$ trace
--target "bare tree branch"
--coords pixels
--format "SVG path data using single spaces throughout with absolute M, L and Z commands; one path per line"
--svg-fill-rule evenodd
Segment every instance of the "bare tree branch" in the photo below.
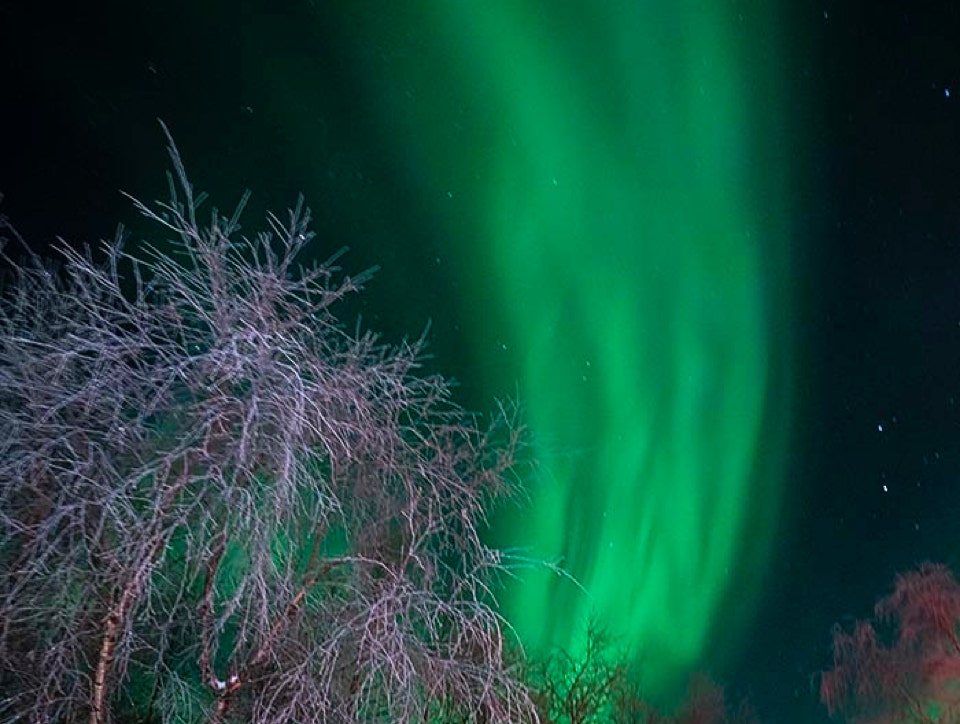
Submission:
M 0 250 L 14 274 L 0 300 L 0 686 L 0 718 L 7 722 L 87 720 L 99 724 L 127 716 L 175 721 L 423 722 L 442 710 L 476 722 L 534 721 L 537 711 L 505 652 L 509 628 L 495 610 L 494 584 L 504 570 L 501 554 L 484 544 L 481 533 L 492 506 L 516 493 L 527 438 L 515 407 L 504 404 L 486 427 L 455 405 L 447 380 L 422 372 L 425 337 L 390 346 L 368 331 L 350 332 L 336 316 L 336 304 L 364 287 L 372 273 L 341 277 L 336 258 L 306 268 L 294 263 L 311 239 L 309 212 L 300 200 L 284 219 L 269 215 L 266 231 L 244 237 L 239 226 L 246 194 L 229 217 L 212 210 L 201 223 L 202 194 L 194 193 L 172 141 L 169 201 L 135 206 L 169 238 L 136 256 L 126 251 L 123 234 L 103 246 L 106 265 L 61 243 L 61 268 L 32 257 L 22 264 Z

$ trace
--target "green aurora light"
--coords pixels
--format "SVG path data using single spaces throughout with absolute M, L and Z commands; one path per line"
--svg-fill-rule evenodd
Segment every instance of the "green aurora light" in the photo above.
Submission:
M 374 11 L 352 11 L 342 33 L 365 48 L 355 59 L 381 116 L 374 121 L 400 150 L 409 187 L 452 244 L 443 262 L 453 268 L 463 296 L 491 303 L 482 313 L 462 316 L 464 329 L 478 342 L 472 356 L 491 390 L 518 385 L 544 464 L 528 510 L 509 512 L 496 520 L 497 540 L 532 557 L 558 561 L 578 583 L 546 571 L 522 570 L 503 600 L 504 610 L 528 647 L 579 650 L 584 622 L 592 616 L 642 655 L 648 691 L 668 692 L 717 648 L 735 648 L 736 634 L 757 601 L 783 503 L 783 455 L 788 431 L 789 291 L 784 286 L 789 247 L 789 193 L 777 85 L 776 18 L 767 10 L 705 0 L 588 2 L 427 0 Z

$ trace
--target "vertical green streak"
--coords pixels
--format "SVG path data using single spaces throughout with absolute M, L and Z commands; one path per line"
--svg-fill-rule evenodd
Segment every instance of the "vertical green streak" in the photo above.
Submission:
M 489 318 L 509 324 L 509 333 L 475 322 L 476 338 L 510 340 L 508 353 L 479 360 L 492 385 L 515 370 L 544 464 L 529 510 L 500 518 L 498 539 L 538 557 L 558 560 L 578 583 L 552 573 L 524 571 L 503 602 L 508 616 L 529 646 L 579 649 L 581 625 L 592 615 L 642 655 L 649 689 L 670 687 L 703 657 L 723 620 L 748 610 L 755 599 L 781 499 L 780 437 L 764 429 L 790 412 L 779 403 L 789 334 L 772 323 L 789 299 L 777 289 L 787 250 L 784 186 L 758 133 L 777 125 L 769 116 L 779 101 L 767 93 L 776 59 L 766 43 L 764 22 L 739 16 L 735 6 L 710 0 L 579 2 L 437 0 L 383 19 L 383 38 L 416 37 L 415 52 L 397 54 L 387 67 L 382 124 L 394 124 L 422 184 L 421 194 L 446 219 L 444 183 L 454 180 L 472 221 L 469 228 L 450 227 L 449 236 L 465 240 L 450 256 L 464 274 L 464 294 L 497 299 Z M 403 98 L 397 78 L 411 79 L 412 91 Z
M 484 205 L 486 246 L 519 352 L 523 392 L 535 431 L 544 442 L 545 478 L 534 497 L 532 512 L 504 522 L 504 536 L 529 547 L 534 555 L 558 558 L 583 589 L 558 576 L 527 575 L 505 602 L 510 618 L 529 645 L 577 648 L 581 624 L 592 615 L 644 653 L 650 687 L 667 686 L 702 657 L 744 546 L 767 548 L 769 540 L 751 538 L 751 496 L 766 495 L 765 516 L 776 510 L 779 480 L 753 475 L 767 394 L 770 351 L 766 306 L 772 304 L 763 259 L 781 248 L 784 240 L 762 236 L 753 212 L 747 99 L 740 86 L 735 17 L 716 2 L 668 3 L 583 4 L 582 13 L 604 16 L 592 45 L 576 32 L 559 41 L 514 3 L 486 3 L 486 13 L 458 17 L 457 47 L 472 60 L 477 77 L 493 77 L 508 133 L 493 164 Z

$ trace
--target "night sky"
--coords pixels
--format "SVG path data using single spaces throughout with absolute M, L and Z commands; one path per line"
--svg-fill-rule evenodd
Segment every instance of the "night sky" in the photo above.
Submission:
M 784 430 L 778 500 L 766 517 L 754 553 L 747 530 L 738 557 L 756 562 L 738 602 L 737 578 L 729 579 L 716 609 L 734 616 L 741 601 L 746 620 L 735 642 L 714 621 L 715 652 L 705 643 L 702 662 L 737 695 L 748 694 L 765 722 L 826 722 L 811 677 L 830 664 L 830 626 L 866 616 L 898 572 L 930 559 L 960 569 L 960 532 L 952 524 L 960 512 L 960 9 L 951 2 L 857 2 L 785 3 L 775 15 L 748 1 L 715 3 L 733 30 L 717 29 L 747 48 L 736 62 L 751 89 L 746 115 L 757 140 L 743 175 L 761 205 L 764 174 L 781 179 L 788 193 L 757 214 L 771 227 L 787 229 L 787 253 L 770 282 L 788 289 L 767 317 L 772 347 L 782 342 L 792 351 L 777 375 L 790 405 L 768 405 L 762 425 Z M 308 1 L 219 3 L 123 3 L 110 1 L 71 6 L 0 2 L 1 212 L 43 253 L 58 235 L 75 244 L 112 236 L 117 223 L 143 229 L 119 189 L 146 200 L 163 197 L 167 164 L 158 117 L 170 127 L 194 182 L 226 209 L 246 187 L 254 192 L 250 223 L 264 209 L 284 209 L 302 191 L 314 210 L 321 257 L 347 244 L 344 267 L 355 272 L 376 264 L 382 267 L 357 312 L 391 338 L 417 333 L 432 319 L 432 349 L 439 367 L 457 378 L 464 405 L 487 409 L 493 396 L 513 393 L 525 368 L 510 352 L 525 347 L 485 270 L 471 264 L 486 227 L 481 177 L 494 167 L 483 138 L 496 136 L 501 109 L 484 102 L 494 91 L 455 84 L 473 71 L 432 69 L 442 56 L 416 18 L 418 1 L 380 17 L 378 3 Z M 527 19 L 565 38 L 603 36 L 589 2 L 516 2 L 533 9 Z M 588 86 L 606 67 L 581 49 L 562 61 Z M 595 118 L 618 107 L 613 90 L 583 100 Z M 463 235 L 463 252 L 451 247 L 450 230 Z M 664 27 L 688 17 L 664 10 Z M 411 147 L 438 160 L 417 165 Z M 435 101 L 446 93 L 457 100 L 449 109 Z M 417 87 L 435 71 L 438 88 Z M 755 453 L 762 459 L 767 438 L 759 434 Z M 682 92 L 682 79 L 656 92 Z M 434 17 L 455 15 L 424 11 L 424 24 Z M 657 28 L 658 10 L 644 16 Z M 640 46 L 660 31 L 636 38 Z

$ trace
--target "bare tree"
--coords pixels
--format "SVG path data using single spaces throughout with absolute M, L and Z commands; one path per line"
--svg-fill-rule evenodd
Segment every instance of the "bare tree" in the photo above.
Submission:
M 737 707 L 730 707 L 724 688 L 704 673 L 694 673 L 689 679 L 686 694 L 672 715 L 661 713 L 644 695 L 641 662 L 615 641 L 596 620 L 590 620 L 587 625 L 583 650 L 577 657 L 562 650 L 554 650 L 545 658 L 528 664 L 529 670 L 527 677 L 543 723 L 555 724 L 756 724 L 757 718 L 749 702 L 743 699 Z
M 571 724 L 589 724 L 614 720 L 618 696 L 628 679 L 629 667 L 626 655 L 615 649 L 611 638 L 595 619 L 588 623 L 583 652 L 575 656 L 562 649 L 553 650 L 541 661 L 532 666 L 528 677 L 533 686 L 534 697 L 540 707 L 542 720 L 549 722 L 563 722 Z
M 242 236 L 239 221 L 247 196 L 229 218 L 214 211 L 201 223 L 202 195 L 195 195 L 171 140 L 170 202 L 136 208 L 170 237 L 167 253 L 148 245 L 140 258 L 124 251 L 123 235 L 104 245 L 106 265 L 61 244 L 62 274 L 35 256 L 22 263 L 1 252 L 14 273 L 0 305 L 0 717 L 4 721 L 324 722 L 421 722 L 449 715 L 471 722 L 535 721 L 535 707 L 504 655 L 509 631 L 494 607 L 493 588 L 504 562 L 479 536 L 492 505 L 515 494 L 525 435 L 514 407 L 504 405 L 485 427 L 453 403 L 449 382 L 422 370 L 424 339 L 387 346 L 371 333 L 347 330 L 335 315 L 335 304 L 362 288 L 370 274 L 339 278 L 334 258 L 306 269 L 293 263 L 311 238 L 309 212 L 300 201 L 284 221 L 270 214 L 266 232 Z

